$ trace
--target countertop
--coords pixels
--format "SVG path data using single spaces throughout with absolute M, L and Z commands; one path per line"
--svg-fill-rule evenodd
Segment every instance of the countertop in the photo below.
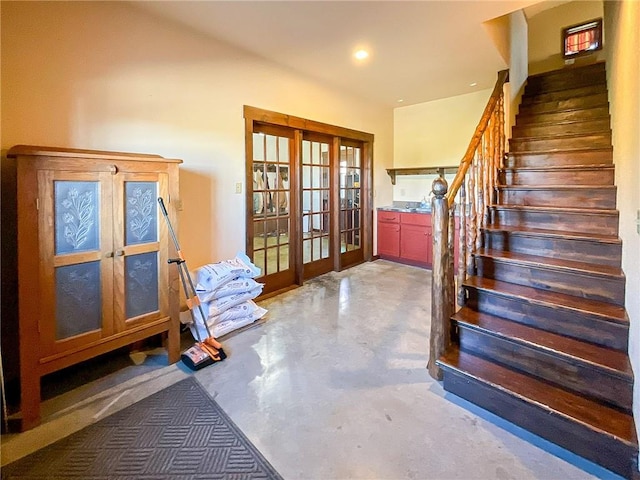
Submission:
M 406 213 L 414 213 L 431 214 L 431 206 L 424 207 L 414 206 L 410 205 L 401 206 L 397 205 L 385 206 L 377 207 L 377 210 L 382 211 L 390 211 Z

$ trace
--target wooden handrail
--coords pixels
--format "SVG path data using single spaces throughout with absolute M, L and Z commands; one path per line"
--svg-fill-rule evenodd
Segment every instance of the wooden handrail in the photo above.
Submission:
M 441 380 L 443 374 L 438 362 L 449 346 L 452 333 L 450 319 L 456 309 L 456 303 L 462 307 L 466 301 L 467 292 L 463 285 L 467 277 L 474 274 L 475 266 L 473 251 L 482 247 L 483 238 L 482 231 L 489 221 L 490 210 L 497 200 L 496 189 L 504 158 L 505 147 L 503 86 L 508 79 L 508 70 L 499 71 L 497 82 L 449 189 L 443 176 L 433 181 L 432 214 L 433 259 L 432 264 L 432 308 L 428 370 L 431 377 Z M 457 212 L 460 224 L 458 275 L 454 274 L 456 267 L 454 263 L 454 222 L 456 214 L 455 198 L 460 188 L 460 204 Z M 458 291 L 456 295 L 456 280 Z
M 508 80 L 509 74 L 509 70 L 503 70 L 498 73 L 498 78 L 478 125 L 476 128 L 466 152 L 462 159 L 456 175 L 452 182 L 447 194 L 449 206 L 453 205 L 454 200 L 472 162 L 478 146 L 488 125 L 490 119 L 502 94 L 504 85 Z

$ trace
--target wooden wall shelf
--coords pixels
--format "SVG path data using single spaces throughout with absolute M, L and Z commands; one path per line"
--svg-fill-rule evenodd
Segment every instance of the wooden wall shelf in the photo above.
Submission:
M 442 166 L 420 167 L 398 168 L 385 169 L 387 172 L 391 179 L 392 186 L 396 184 L 396 175 L 418 175 L 437 174 L 441 176 L 445 174 L 453 173 L 457 173 L 458 165 L 454 166 Z

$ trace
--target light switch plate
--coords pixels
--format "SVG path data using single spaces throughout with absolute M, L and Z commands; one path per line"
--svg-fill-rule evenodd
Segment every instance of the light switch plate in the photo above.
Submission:
M 237 194 L 242 193 L 242 184 L 241 182 L 237 182 L 235 186 L 235 193 Z

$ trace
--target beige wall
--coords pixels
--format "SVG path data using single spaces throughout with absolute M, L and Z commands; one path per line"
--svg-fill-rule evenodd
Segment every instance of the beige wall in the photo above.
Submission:
M 493 88 L 472 93 L 394 109 L 394 167 L 453 166 L 459 165 L 481 117 Z M 393 189 L 393 201 L 420 201 L 425 194 L 428 196 L 434 176 L 429 175 L 399 177 Z
M 510 52 L 509 63 L 510 73 L 508 87 L 508 123 L 509 131 L 506 133 L 509 139 L 511 136 L 511 129 L 515 124 L 515 119 L 524 89 L 529 73 L 529 69 L 528 65 L 529 61 L 529 43 L 528 36 L 529 28 L 528 23 L 523 11 L 519 10 L 509 15 L 509 30 Z
M 391 186 L 385 171 L 392 163 L 393 111 L 320 86 L 314 82 L 122 2 L 2 2 L 2 150 L 21 143 L 54 146 L 153 153 L 184 160 L 180 181 L 183 210 L 180 215 L 180 241 L 191 267 L 231 257 L 245 248 L 245 195 L 235 193 L 235 182 L 245 182 L 245 165 L 243 105 L 250 105 L 375 134 L 375 191 L 384 203 L 391 199 Z
M 581 0 L 568 3 L 540 12 L 528 19 L 529 55 L 529 75 L 557 69 L 564 67 L 564 60 L 562 56 L 561 42 L 561 32 L 562 28 L 585 21 L 603 17 L 603 6 L 602 1 Z M 604 59 L 604 53 L 600 52 L 593 55 L 589 55 L 575 59 L 576 65 Z
M 515 123 L 515 118 L 517 110 L 528 74 L 528 24 L 523 10 L 518 10 L 507 15 L 488 21 L 484 24 L 496 47 L 508 66 L 509 70 L 509 82 L 505 84 L 505 96 L 508 100 L 505 104 L 505 113 L 507 120 L 505 127 L 505 133 L 508 139 L 511 135 L 511 128 Z
M 616 168 L 616 184 L 618 188 L 617 204 L 620 214 L 620 234 L 623 244 L 622 266 L 626 276 L 626 309 L 631 323 L 629 346 L 629 352 L 636 380 L 634 391 L 634 414 L 639 434 L 640 432 L 640 344 L 640 224 L 636 224 L 640 211 L 640 121 L 640 3 L 634 0 L 607 1 L 604 6 L 607 41 L 605 45 L 607 57 L 607 70 L 614 152 L 614 161 Z

